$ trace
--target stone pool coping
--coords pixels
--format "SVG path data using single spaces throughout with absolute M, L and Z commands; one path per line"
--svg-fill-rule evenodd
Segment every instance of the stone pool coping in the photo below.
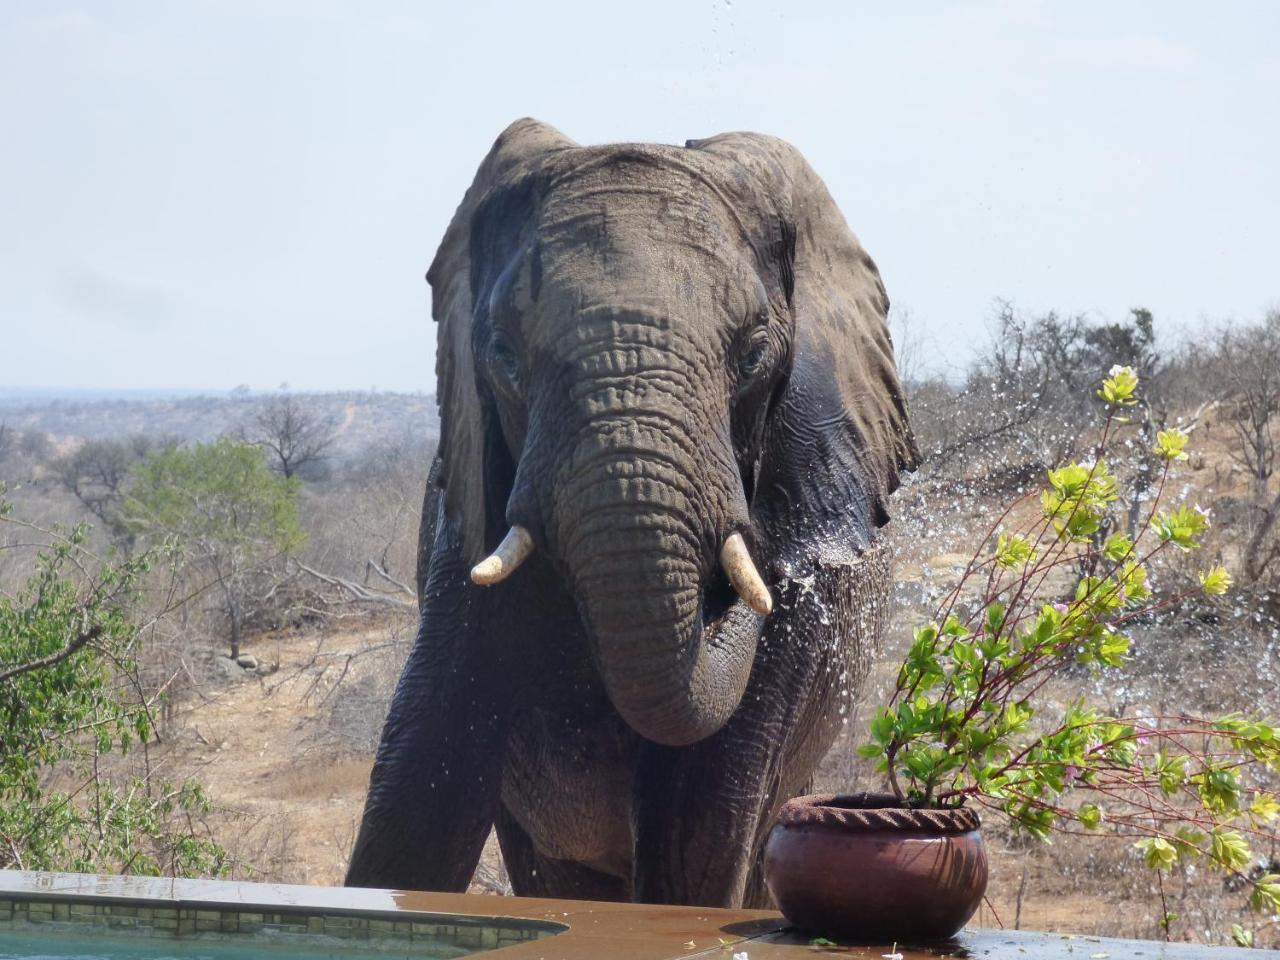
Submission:
M 770 911 L 735 910 L 222 881 L 0 871 L 0 931 L 16 928 L 13 918 L 22 913 L 21 930 L 28 934 L 42 924 L 62 920 L 94 923 L 111 928 L 144 926 L 140 920 L 150 920 L 149 934 L 188 936 L 278 933 L 287 936 L 353 939 L 403 950 L 415 937 L 455 943 L 459 948 L 497 948 L 503 960 L 668 960 L 672 958 L 723 958 L 746 952 L 749 960 L 862 957 L 874 960 L 892 952 L 888 944 L 813 945 L 808 937 L 789 932 L 785 919 Z M 1280 957 L 1280 952 L 1023 932 L 967 929 L 953 942 L 926 949 L 898 948 L 903 960 L 949 956 L 1001 960 L 1081 960 L 1104 956 L 1111 960 L 1255 960 Z

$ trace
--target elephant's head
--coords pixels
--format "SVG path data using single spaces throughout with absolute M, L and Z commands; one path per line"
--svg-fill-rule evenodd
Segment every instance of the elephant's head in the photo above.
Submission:
M 575 600 L 610 700 L 636 732 L 661 744 L 682 745 L 715 733 L 734 711 L 745 689 L 773 585 L 805 573 L 806 562 L 856 553 L 886 519 L 884 501 L 915 456 L 884 319 L 888 303 L 875 266 L 856 241 L 825 188 L 795 149 L 775 138 L 733 133 L 680 146 L 625 145 L 582 148 L 545 125 L 522 119 L 501 134 L 467 192 L 429 272 L 439 330 L 438 375 L 444 430 L 441 449 L 445 509 L 481 584 L 502 581 L 532 552 L 548 560 Z

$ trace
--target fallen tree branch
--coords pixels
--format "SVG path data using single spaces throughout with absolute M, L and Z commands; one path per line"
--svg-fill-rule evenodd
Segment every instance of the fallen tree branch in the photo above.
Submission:
M 394 586 L 402 593 L 416 599 L 416 595 L 413 589 L 392 577 L 381 564 L 371 559 L 367 559 L 366 564 L 366 575 L 371 570 L 381 578 Z
M 339 588 L 349 594 L 352 599 L 361 602 L 382 604 L 417 612 L 417 603 L 401 599 L 383 592 L 375 591 L 347 579 L 319 571 L 304 564 L 295 558 L 291 560 L 300 571 L 327 585 Z M 413 596 L 412 592 L 406 590 L 407 595 Z

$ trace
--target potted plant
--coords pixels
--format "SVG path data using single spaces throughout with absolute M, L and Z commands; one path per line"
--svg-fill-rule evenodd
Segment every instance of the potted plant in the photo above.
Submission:
M 1137 619 L 1185 601 L 1193 594 L 1223 595 L 1232 584 L 1223 566 L 1212 566 L 1187 588 L 1158 599 L 1149 588 L 1148 571 L 1172 554 L 1199 547 L 1210 520 L 1197 506 L 1164 504 L 1170 467 L 1187 457 L 1188 434 L 1178 428 L 1159 432 L 1152 455 L 1162 461 L 1154 494 L 1131 537 L 1111 523 L 1120 485 L 1103 457 L 1137 399 L 1138 378 L 1129 367 L 1114 367 L 1098 392 L 1108 411 L 1093 461 L 1048 470 L 1047 485 L 1014 502 L 994 524 L 932 620 L 916 629 L 889 700 L 875 712 L 861 756 L 876 758 L 888 784 L 885 793 L 798 798 L 785 804 L 765 850 L 765 875 L 781 911 L 798 926 L 815 932 L 909 942 L 949 937 L 973 915 L 986 887 L 987 865 L 977 810 L 1007 817 L 1013 827 L 1046 842 L 1056 832 L 1107 832 L 1128 839 L 1156 872 L 1192 859 L 1233 876 L 1258 911 L 1280 912 L 1280 875 L 1254 871 L 1250 842 L 1269 837 L 1280 811 L 1272 774 L 1280 765 L 1280 731 L 1273 722 L 1247 716 L 1109 716 L 1082 698 L 1060 707 L 1047 695 L 1046 684 L 1069 670 L 1122 671 L 1132 642 L 1126 629 Z

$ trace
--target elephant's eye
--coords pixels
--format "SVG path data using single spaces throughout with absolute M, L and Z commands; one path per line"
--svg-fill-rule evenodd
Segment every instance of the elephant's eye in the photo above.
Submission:
M 743 346 L 739 359 L 739 369 L 742 375 L 749 377 L 758 373 L 763 367 L 768 356 L 768 350 L 769 344 L 767 332 L 764 328 L 756 328 Z
M 514 384 L 518 382 L 520 370 L 519 359 L 514 350 L 504 340 L 495 339 L 491 345 L 492 356 L 498 370 Z

